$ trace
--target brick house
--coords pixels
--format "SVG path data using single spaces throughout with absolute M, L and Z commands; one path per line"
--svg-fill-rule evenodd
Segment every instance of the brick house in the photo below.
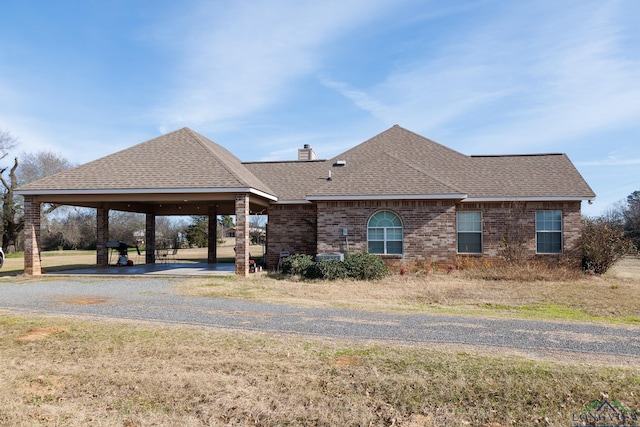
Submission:
M 16 192 L 25 196 L 25 247 L 25 272 L 35 274 L 39 272 L 39 205 L 46 202 L 95 207 L 98 213 L 98 266 L 106 265 L 106 251 L 103 246 L 108 237 L 108 212 L 112 209 L 147 213 L 147 235 L 154 235 L 156 215 L 236 215 L 236 273 L 246 274 L 248 266 L 248 216 L 253 213 L 268 214 L 266 258 L 268 268 L 276 267 L 281 252 L 311 254 L 337 254 L 364 250 L 383 256 L 391 265 L 416 266 L 453 263 L 458 256 L 494 258 L 513 256 L 558 261 L 578 261 L 581 218 L 581 202 L 593 200 L 595 194 L 565 154 L 487 156 L 466 156 L 396 125 L 332 159 L 318 160 L 310 145 L 299 149 L 298 161 L 242 162 L 224 148 L 191 130 L 184 128 L 103 158 L 19 188 Z M 215 262 L 215 232 L 210 231 L 209 260 Z M 153 251 L 148 249 L 146 263 L 154 262 Z

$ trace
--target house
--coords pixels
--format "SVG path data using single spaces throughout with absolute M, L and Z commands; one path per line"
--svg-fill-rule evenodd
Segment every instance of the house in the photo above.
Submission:
M 106 252 L 102 246 L 108 236 L 108 211 L 113 209 L 146 213 L 146 235 L 153 235 L 156 215 L 236 215 L 236 272 L 244 275 L 248 270 L 249 214 L 264 213 L 268 214 L 266 256 L 268 268 L 276 267 L 281 251 L 310 254 L 341 253 L 365 250 L 380 255 L 391 265 L 416 266 L 453 263 L 458 256 L 493 258 L 515 256 L 553 261 L 578 261 L 581 224 L 581 202 L 594 200 L 595 194 L 565 154 L 545 154 L 490 156 L 467 156 L 396 125 L 331 159 L 320 160 L 308 144 L 299 149 L 298 161 L 243 162 L 221 146 L 186 127 L 78 167 L 21 187 L 16 192 L 25 196 L 25 274 L 39 274 L 39 207 L 42 202 L 94 207 L 98 214 L 98 265 L 106 265 Z M 209 261 L 216 262 L 215 228 L 210 230 Z M 146 263 L 154 262 L 152 250 L 147 252 Z

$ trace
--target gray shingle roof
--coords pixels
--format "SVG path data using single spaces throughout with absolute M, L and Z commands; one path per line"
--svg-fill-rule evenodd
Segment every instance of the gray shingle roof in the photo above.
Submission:
M 343 153 L 329 160 L 243 163 L 226 149 L 188 128 L 178 130 L 75 168 L 21 187 L 18 191 L 41 192 L 54 191 L 152 189 L 225 189 L 252 188 L 277 197 L 280 202 L 320 199 L 370 198 L 377 197 L 449 198 L 487 200 L 508 200 L 521 198 L 583 200 L 596 196 L 565 154 L 499 156 L 467 156 L 396 125 Z
M 520 198 L 577 199 L 590 199 L 596 196 L 565 154 L 506 156 L 467 156 L 396 125 L 332 159 L 310 163 L 288 162 L 265 164 L 246 164 L 249 169 L 276 191 L 280 200 L 317 199 L 378 196 L 391 197 L 407 196 L 411 197 L 444 198 L 498 199 L 507 200 Z M 345 166 L 335 166 L 338 161 L 345 161 Z M 330 170 L 332 179 L 328 180 Z
M 272 195 L 275 194 L 265 183 L 257 178 L 229 151 L 199 134 L 187 128 L 178 130 L 139 144 L 80 166 L 20 187 L 19 191 L 45 190 L 127 190 L 140 189 L 169 190 L 174 189 L 253 188 Z
M 470 197 L 479 198 L 543 198 L 547 197 L 575 199 L 575 198 L 588 199 L 595 198 L 595 194 L 565 154 L 540 154 L 538 155 L 481 156 L 471 156 L 471 162 L 474 172 L 474 179 L 469 179 L 466 187 L 469 191 Z

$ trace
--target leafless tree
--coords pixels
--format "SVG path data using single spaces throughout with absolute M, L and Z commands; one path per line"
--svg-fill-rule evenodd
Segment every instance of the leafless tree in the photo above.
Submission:
M 2 246 L 3 250 L 8 251 L 13 250 L 16 244 L 18 233 L 24 228 L 24 219 L 19 213 L 21 210 L 14 200 L 14 190 L 18 185 L 15 173 L 18 166 L 18 159 L 16 156 L 12 168 L 6 167 L 0 169 L 0 181 L 3 185 L 2 200 Z M 5 130 L 0 130 L 0 161 L 8 156 L 9 150 L 13 149 L 17 144 L 17 139 Z M 4 173 L 9 169 L 9 173 L 8 180 L 4 178 Z

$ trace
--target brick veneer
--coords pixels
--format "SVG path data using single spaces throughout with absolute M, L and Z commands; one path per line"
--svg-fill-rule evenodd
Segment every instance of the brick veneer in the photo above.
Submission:
M 218 238 L 217 233 L 217 210 L 215 206 L 208 207 L 208 251 L 207 262 L 210 264 L 215 264 L 217 261 L 217 242 Z
M 475 203 L 456 203 L 452 201 L 424 201 L 402 200 L 398 201 L 354 201 L 322 202 L 304 205 L 274 205 L 270 207 L 268 228 L 267 261 L 270 268 L 276 266 L 280 250 L 313 255 L 318 253 L 353 252 L 367 250 L 367 224 L 370 217 L 380 210 L 388 210 L 397 214 L 403 222 L 404 244 L 402 256 L 383 256 L 390 267 L 405 266 L 409 268 L 422 267 L 426 264 L 444 265 L 456 263 L 457 255 L 456 211 L 481 211 L 483 221 L 483 254 L 471 256 L 493 259 L 503 258 L 503 238 L 507 235 L 522 242 L 522 255 L 529 260 L 533 258 L 555 263 L 561 262 L 580 263 L 579 243 L 581 232 L 581 202 Z M 563 214 L 563 255 L 536 255 L 535 222 L 536 210 L 561 210 Z M 347 228 L 347 236 L 343 235 L 343 228 Z
M 463 203 L 458 206 L 459 211 L 482 211 L 483 229 L 483 256 L 490 258 L 503 258 L 503 238 L 508 237 L 515 241 L 520 241 L 523 247 L 522 254 L 525 259 L 536 259 L 551 263 L 568 263 L 575 266 L 581 262 L 580 246 L 581 228 L 581 202 L 526 202 L 480 203 Z M 540 210 L 562 210 L 563 253 L 558 255 L 544 254 L 536 254 L 535 214 Z
M 236 258 L 235 262 L 236 270 L 236 274 L 247 276 L 249 272 L 249 245 L 248 241 L 249 237 L 249 223 L 248 219 L 249 215 L 249 195 L 245 193 L 238 193 L 235 197 L 236 231 Z
M 40 255 L 40 237 L 41 215 L 40 203 L 35 201 L 34 196 L 24 196 L 24 216 L 25 220 L 24 235 L 24 271 L 25 275 L 42 275 Z
M 109 250 L 106 246 L 109 236 L 109 209 L 105 208 L 98 208 L 96 211 L 96 222 L 97 226 L 96 235 L 96 259 L 97 267 L 104 268 L 108 266 L 109 257 L 108 252 Z
M 311 204 L 285 204 L 270 206 L 268 214 L 269 218 L 267 229 L 266 261 L 268 269 L 273 270 L 277 267 L 280 251 L 287 251 L 293 254 L 300 253 L 314 255 L 316 252 L 316 225 L 317 221 L 316 206 Z
M 152 213 L 147 213 L 145 216 L 145 263 L 150 264 L 154 264 L 156 260 L 155 258 L 156 254 L 156 216 Z
M 402 263 L 409 265 L 428 264 L 443 264 L 455 259 L 455 204 L 451 201 L 424 201 L 403 200 L 399 201 L 384 201 L 318 202 L 318 240 L 317 251 L 321 253 L 362 251 L 367 249 L 367 226 L 369 218 L 378 211 L 389 210 L 398 215 L 403 223 L 404 239 L 403 255 L 383 256 L 390 266 Z M 343 235 L 344 227 L 348 229 L 346 239 Z

